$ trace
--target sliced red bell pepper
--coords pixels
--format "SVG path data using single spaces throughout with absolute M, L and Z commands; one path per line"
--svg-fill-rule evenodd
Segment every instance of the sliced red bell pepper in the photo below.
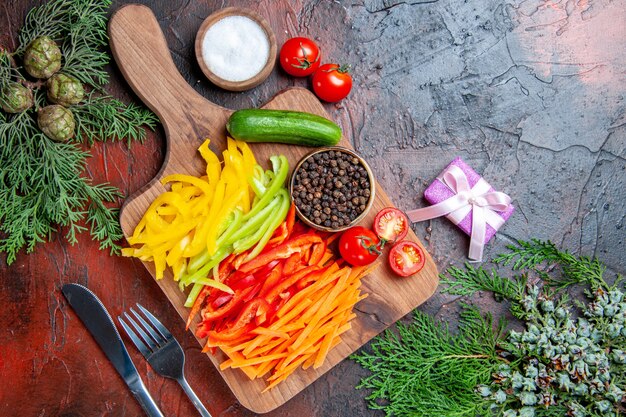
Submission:
M 234 311 L 243 303 L 245 298 L 253 290 L 252 286 L 241 291 L 237 291 L 229 301 L 217 309 L 212 309 L 212 305 L 210 304 L 203 310 L 202 315 L 203 323 L 208 323 L 224 316 Z
M 284 221 L 275 231 L 272 237 L 268 242 L 262 251 L 266 251 L 283 243 L 288 237 L 288 231 L 287 226 Z
M 263 280 L 270 274 L 272 270 L 274 270 L 277 265 L 283 261 L 280 260 L 275 260 L 270 262 L 263 268 L 258 269 L 258 271 L 254 274 L 258 274 L 262 280 Z
M 212 323 L 212 330 L 219 332 L 225 330 L 229 321 L 228 322 L 228 317 L 223 317 L 213 322 Z
M 248 302 L 254 298 L 258 295 L 261 289 L 262 285 L 262 283 L 258 282 L 260 283 L 256 283 L 252 288 L 251 286 L 251 291 L 248 293 L 244 299 L 244 302 Z
M 285 260 L 283 268 L 283 274 L 287 276 L 292 274 L 299 269 L 306 265 L 302 260 L 304 252 L 299 252 L 293 254 Z
M 279 264 L 272 270 L 263 283 L 261 290 L 259 294 L 260 297 L 265 297 L 274 286 L 282 279 L 283 275 L 283 265 Z
M 190 313 L 186 322 L 186 330 L 188 330 L 195 316 L 200 310 L 204 301 L 207 297 L 211 291 L 211 287 L 205 285 L 197 297 L 191 309 Z
M 243 277 L 241 278 L 234 278 L 228 281 L 228 285 L 235 291 L 240 290 L 244 288 L 258 285 L 263 286 L 266 280 L 273 272 L 277 268 L 281 270 L 279 263 L 280 261 L 276 260 L 263 267 L 258 269 L 252 273 L 246 274 L 237 271 L 233 276 Z
M 212 343 L 223 341 L 231 341 L 236 339 L 247 334 L 256 327 L 256 323 L 250 323 L 236 329 L 232 328 L 219 332 L 212 330 L 208 332 L 208 341 Z
M 200 310 L 205 300 L 212 303 L 219 297 L 223 296 L 223 292 L 218 290 L 212 291 L 212 287 L 204 286 L 195 301 L 191 309 L 186 325 L 187 331 L 195 316 Z M 219 264 L 219 281 L 223 283 L 226 278 L 234 269 L 233 262 L 235 255 L 231 254 Z M 212 297 L 208 300 L 210 294 Z
M 291 239 L 267 252 L 256 257 L 248 262 L 241 265 L 239 269 L 242 272 L 250 272 L 276 259 L 284 259 L 289 257 L 295 253 L 301 252 L 314 244 L 322 241 L 320 237 L 313 233 L 307 233 Z
M 239 290 L 243 290 L 243 289 L 251 286 L 258 282 L 259 278 L 258 278 L 253 274 L 243 274 L 242 273 L 243 277 L 231 283 L 229 283 L 229 286 L 235 291 Z
M 219 277 L 221 281 L 229 274 L 235 269 L 233 262 L 236 257 L 236 255 L 235 254 L 231 254 L 223 260 L 220 264 L 219 269 Z
M 292 230 L 290 234 L 290 238 L 298 236 L 306 233 L 310 230 L 308 226 L 307 226 L 303 223 L 299 221 L 296 221 L 294 225 Z
M 225 293 L 215 298 L 211 303 L 211 305 L 213 309 L 217 309 L 222 306 L 233 298 L 233 294 Z
M 271 305 L 280 297 L 281 293 L 285 292 L 290 287 L 295 284 L 301 279 L 313 272 L 320 270 L 320 267 L 316 265 L 312 265 L 301 269 L 292 275 L 286 278 L 280 282 L 269 292 L 265 298 Z
M 273 320 L 278 311 L 288 302 L 297 291 L 292 287 L 281 293 L 274 303 L 270 304 L 270 309 L 267 315 L 267 320 L 270 324 Z
M 245 251 L 237 255 L 235 255 L 235 257 L 232 262 L 233 265 L 235 270 L 238 270 L 241 265 L 244 261 L 248 254 L 248 251 Z
M 200 323 L 197 328 L 196 331 L 196 335 L 198 338 L 202 338 L 206 337 L 211 329 L 211 324 L 209 323 Z
M 292 235 L 291 234 L 293 230 L 295 222 L 295 215 L 296 211 L 295 208 L 295 204 L 292 202 L 288 213 L 286 217 L 285 222 L 288 232 L 288 237 Z
M 257 326 L 261 324 L 266 320 L 268 311 L 270 310 L 270 306 L 266 300 L 261 298 L 255 298 L 246 303 L 233 323 L 229 328 L 227 332 L 231 332 L 248 325 L 248 324 L 252 323 Z
M 286 218 L 276 230 L 272 238 L 268 243 L 266 247 L 272 248 L 281 244 L 291 236 L 295 222 L 295 206 L 293 201 L 288 212 Z

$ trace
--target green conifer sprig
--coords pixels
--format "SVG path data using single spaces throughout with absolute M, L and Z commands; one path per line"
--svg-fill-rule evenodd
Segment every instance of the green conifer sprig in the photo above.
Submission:
M 371 375 L 362 379 L 357 388 L 371 390 L 367 398 L 369 408 L 384 410 L 387 416 L 473 416 L 485 410 L 485 405 L 476 400 L 475 386 L 489 382 L 492 373 L 506 360 L 497 356 L 496 341 L 504 326 L 504 321 L 495 326 L 490 315 L 482 316 L 475 307 L 467 307 L 461 315 L 458 335 L 452 335 L 445 324 L 435 322 L 430 316 L 416 310 L 413 314 L 413 322 L 408 325 L 398 323 L 397 334 L 389 330 L 371 344 L 371 351 L 365 350 L 351 358 L 370 371 Z
M 30 10 L 19 33 L 19 45 L 16 51 L 10 52 L 0 46 L 0 100 L 5 100 L 3 88 L 11 83 L 20 83 L 33 90 L 34 106 L 22 113 L 10 114 L 0 111 L 0 251 L 7 254 L 7 263 L 13 263 L 22 247 L 29 253 L 39 244 L 48 241 L 61 227 L 68 242 L 77 243 L 77 235 L 88 230 L 93 238 L 100 242 L 100 248 L 116 253 L 121 249 L 118 242 L 123 237 L 118 217 L 119 211 L 115 206 L 121 196 L 118 189 L 108 184 L 94 184 L 85 174 L 87 159 L 90 154 L 81 143 L 91 145 L 96 141 L 126 140 L 129 146 L 135 140 L 143 141 L 146 134 L 145 128 L 154 128 L 159 120 L 149 110 L 133 104 L 127 105 L 105 94 L 103 88 L 108 79 L 105 67 L 111 60 L 105 50 L 108 40 L 106 30 L 107 16 L 111 0 L 52 0 Z M 44 135 L 37 125 L 37 110 L 48 104 L 43 81 L 33 82 L 19 65 L 28 43 L 41 36 L 48 36 L 59 44 L 63 55 L 61 72 L 73 76 L 88 86 L 88 95 L 78 104 L 69 107 L 76 121 L 76 135 L 69 143 L 56 143 Z
M 508 300 L 511 311 L 524 331 L 505 330 L 504 322 L 494 325 L 489 314 L 483 316 L 476 307 L 464 306 L 459 321 L 457 334 L 451 333 L 445 323 L 437 323 L 425 314 L 416 310 L 410 325 L 398 324 L 397 333 L 389 330 L 373 340 L 369 347 L 353 355 L 353 359 L 370 372 L 357 387 L 370 390 L 367 399 L 369 408 L 384 410 L 387 416 L 406 417 L 410 416 L 579 417 L 615 417 L 626 414 L 626 298 L 623 279 L 619 276 L 610 284 L 604 276 L 605 269 L 598 260 L 575 256 L 566 251 L 561 251 L 551 242 L 534 240 L 509 246 L 509 252 L 495 258 L 500 265 L 511 264 L 515 271 L 532 273 L 537 277 L 532 282 L 524 275 L 511 278 L 494 269 L 488 272 L 481 267 L 450 268 L 443 280 L 444 292 L 470 297 L 478 291 L 492 292 Z M 585 287 L 586 301 L 580 302 L 573 300 L 563 291 L 574 284 Z
M 577 284 L 588 284 L 594 289 L 607 285 L 603 277 L 605 268 L 598 260 L 583 256 L 578 258 L 566 251 L 561 251 L 551 242 L 544 242 L 533 238 L 530 242 L 518 241 L 516 245 L 507 246 L 512 252 L 500 255 L 494 259 L 494 263 L 505 265 L 512 264 L 514 270 L 534 268 L 542 264 L 551 263 L 558 264 L 563 270 L 563 276 L 548 278 L 548 285 L 560 289 Z

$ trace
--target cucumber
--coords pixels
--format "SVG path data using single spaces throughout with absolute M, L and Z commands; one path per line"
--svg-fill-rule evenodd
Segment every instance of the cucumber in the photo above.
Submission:
M 304 112 L 261 109 L 244 109 L 233 112 L 227 123 L 226 127 L 231 137 L 235 139 L 247 142 L 272 142 L 308 146 L 335 146 L 341 138 L 342 133 L 340 127 L 333 122 L 320 116 Z

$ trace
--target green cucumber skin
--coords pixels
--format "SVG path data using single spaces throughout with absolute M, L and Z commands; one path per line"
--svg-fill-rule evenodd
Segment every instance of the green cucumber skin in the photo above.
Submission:
M 230 117 L 226 126 L 230 136 L 235 139 L 247 142 L 272 142 L 308 146 L 334 146 L 340 141 L 342 134 L 340 127 L 328 119 L 309 113 L 293 111 L 258 109 L 246 109 L 235 111 Z

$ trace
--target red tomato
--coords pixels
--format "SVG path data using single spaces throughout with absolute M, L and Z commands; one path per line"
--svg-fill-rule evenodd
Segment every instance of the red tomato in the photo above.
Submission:
M 324 64 L 319 67 L 312 76 L 312 84 L 315 94 L 321 99 L 328 102 L 336 102 L 346 97 L 349 93 L 352 87 L 352 78 L 349 72 L 349 67 L 336 64 Z
M 407 277 L 416 273 L 422 269 L 425 263 L 425 259 L 423 251 L 415 242 L 409 241 L 402 241 L 395 244 L 390 250 L 388 259 L 391 268 L 396 274 L 403 277 Z
M 319 66 L 321 57 L 319 49 L 315 42 L 307 38 L 301 37 L 295 37 L 286 41 L 283 45 L 280 51 L 279 57 L 282 68 L 289 74 L 296 77 L 304 77 L 313 74 Z
M 354 266 L 361 266 L 370 264 L 376 260 L 380 254 L 380 241 L 374 232 L 369 229 L 359 226 L 355 226 L 343 232 L 339 240 L 339 250 L 342 257 L 346 262 Z
M 374 220 L 373 229 L 380 239 L 386 241 L 394 242 L 402 240 L 407 234 L 409 226 L 409 221 L 406 215 L 401 211 L 393 207 L 387 207 L 378 212 Z

